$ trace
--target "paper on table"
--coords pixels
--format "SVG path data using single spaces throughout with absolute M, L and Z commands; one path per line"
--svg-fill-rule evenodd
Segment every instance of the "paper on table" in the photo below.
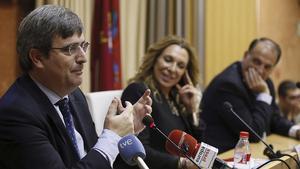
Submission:
M 266 159 L 252 158 L 250 158 L 250 159 L 250 167 L 251 169 L 255 169 L 259 167 L 261 165 L 270 160 Z M 240 169 L 248 169 L 248 166 L 244 164 L 239 164 L 236 166 L 234 166 L 235 168 Z M 230 161 L 229 162 L 227 158 L 226 160 L 228 165 L 232 167 L 234 164 L 232 160 Z

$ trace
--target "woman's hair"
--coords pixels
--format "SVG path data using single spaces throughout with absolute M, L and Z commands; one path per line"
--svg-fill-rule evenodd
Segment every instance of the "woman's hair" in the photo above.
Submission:
M 196 56 L 193 48 L 187 41 L 180 37 L 172 35 L 164 37 L 155 43 L 151 44 L 147 50 L 143 58 L 143 62 L 139 68 L 137 73 L 134 77 L 129 80 L 129 83 L 134 82 L 144 82 L 152 91 L 156 91 L 157 90 L 156 85 L 156 81 L 153 75 L 153 71 L 155 63 L 156 63 L 157 59 L 164 50 L 171 45 L 177 45 L 187 50 L 189 56 L 189 60 L 186 68 L 194 85 L 199 85 L 200 83 L 200 79 L 199 64 L 198 59 Z

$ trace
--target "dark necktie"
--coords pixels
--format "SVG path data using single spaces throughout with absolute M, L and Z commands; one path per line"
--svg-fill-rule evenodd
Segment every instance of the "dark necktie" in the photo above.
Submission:
M 64 98 L 60 100 L 54 104 L 60 107 L 59 108 L 61 112 L 62 113 L 66 128 L 68 134 L 71 139 L 73 145 L 77 152 L 78 157 L 79 159 L 79 150 L 77 144 L 77 142 L 75 134 L 75 130 L 73 120 L 71 114 L 70 108 L 69 106 L 69 102 L 67 98 Z

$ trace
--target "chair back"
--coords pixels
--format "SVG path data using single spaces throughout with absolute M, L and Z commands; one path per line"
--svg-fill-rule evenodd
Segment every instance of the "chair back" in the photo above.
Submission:
M 105 118 L 108 111 L 109 106 L 111 103 L 114 97 L 116 97 L 120 98 L 123 91 L 124 90 L 111 90 L 107 91 L 101 91 L 97 92 L 85 93 L 91 115 L 95 124 L 97 134 L 99 135 L 97 136 L 101 135 L 103 129 L 104 123 Z

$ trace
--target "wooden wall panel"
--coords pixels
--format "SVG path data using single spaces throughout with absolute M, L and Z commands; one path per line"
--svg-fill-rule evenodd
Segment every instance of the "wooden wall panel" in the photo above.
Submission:
M 297 34 L 297 25 L 300 24 L 300 5 L 299 0 L 260 0 L 259 8 L 258 27 L 258 36 L 266 36 L 271 38 L 279 43 L 282 49 L 282 58 L 272 75 L 276 88 L 280 82 L 285 79 L 288 79 L 300 81 L 300 34 Z
M 9 86 L 13 83 L 16 78 L 20 73 L 20 71 L 16 49 L 16 38 L 17 28 L 19 23 L 22 18 L 30 12 L 34 8 L 35 0 L 6 0 L 4 1 L 0 0 L 0 35 L 1 39 L 0 46 L 0 97 L 5 93 Z
M 2 96 L 7 89 L 15 79 L 17 75 L 18 70 L 17 65 L 16 42 L 16 34 L 17 22 L 16 20 L 18 11 L 17 10 L 17 3 L 13 1 L 7 2 L 9 1 L 5 2 L 0 2 L 0 22 L 1 20 L 0 29 L 0 35 L 1 39 L 0 46 L 0 97 Z
M 256 35 L 256 1 L 252 0 L 205 0 L 205 10 L 206 8 L 205 17 L 205 85 L 208 85 L 212 78 L 216 76 L 219 73 L 226 67 L 234 61 L 238 60 L 243 57 L 244 52 L 246 51 L 250 42 Z

